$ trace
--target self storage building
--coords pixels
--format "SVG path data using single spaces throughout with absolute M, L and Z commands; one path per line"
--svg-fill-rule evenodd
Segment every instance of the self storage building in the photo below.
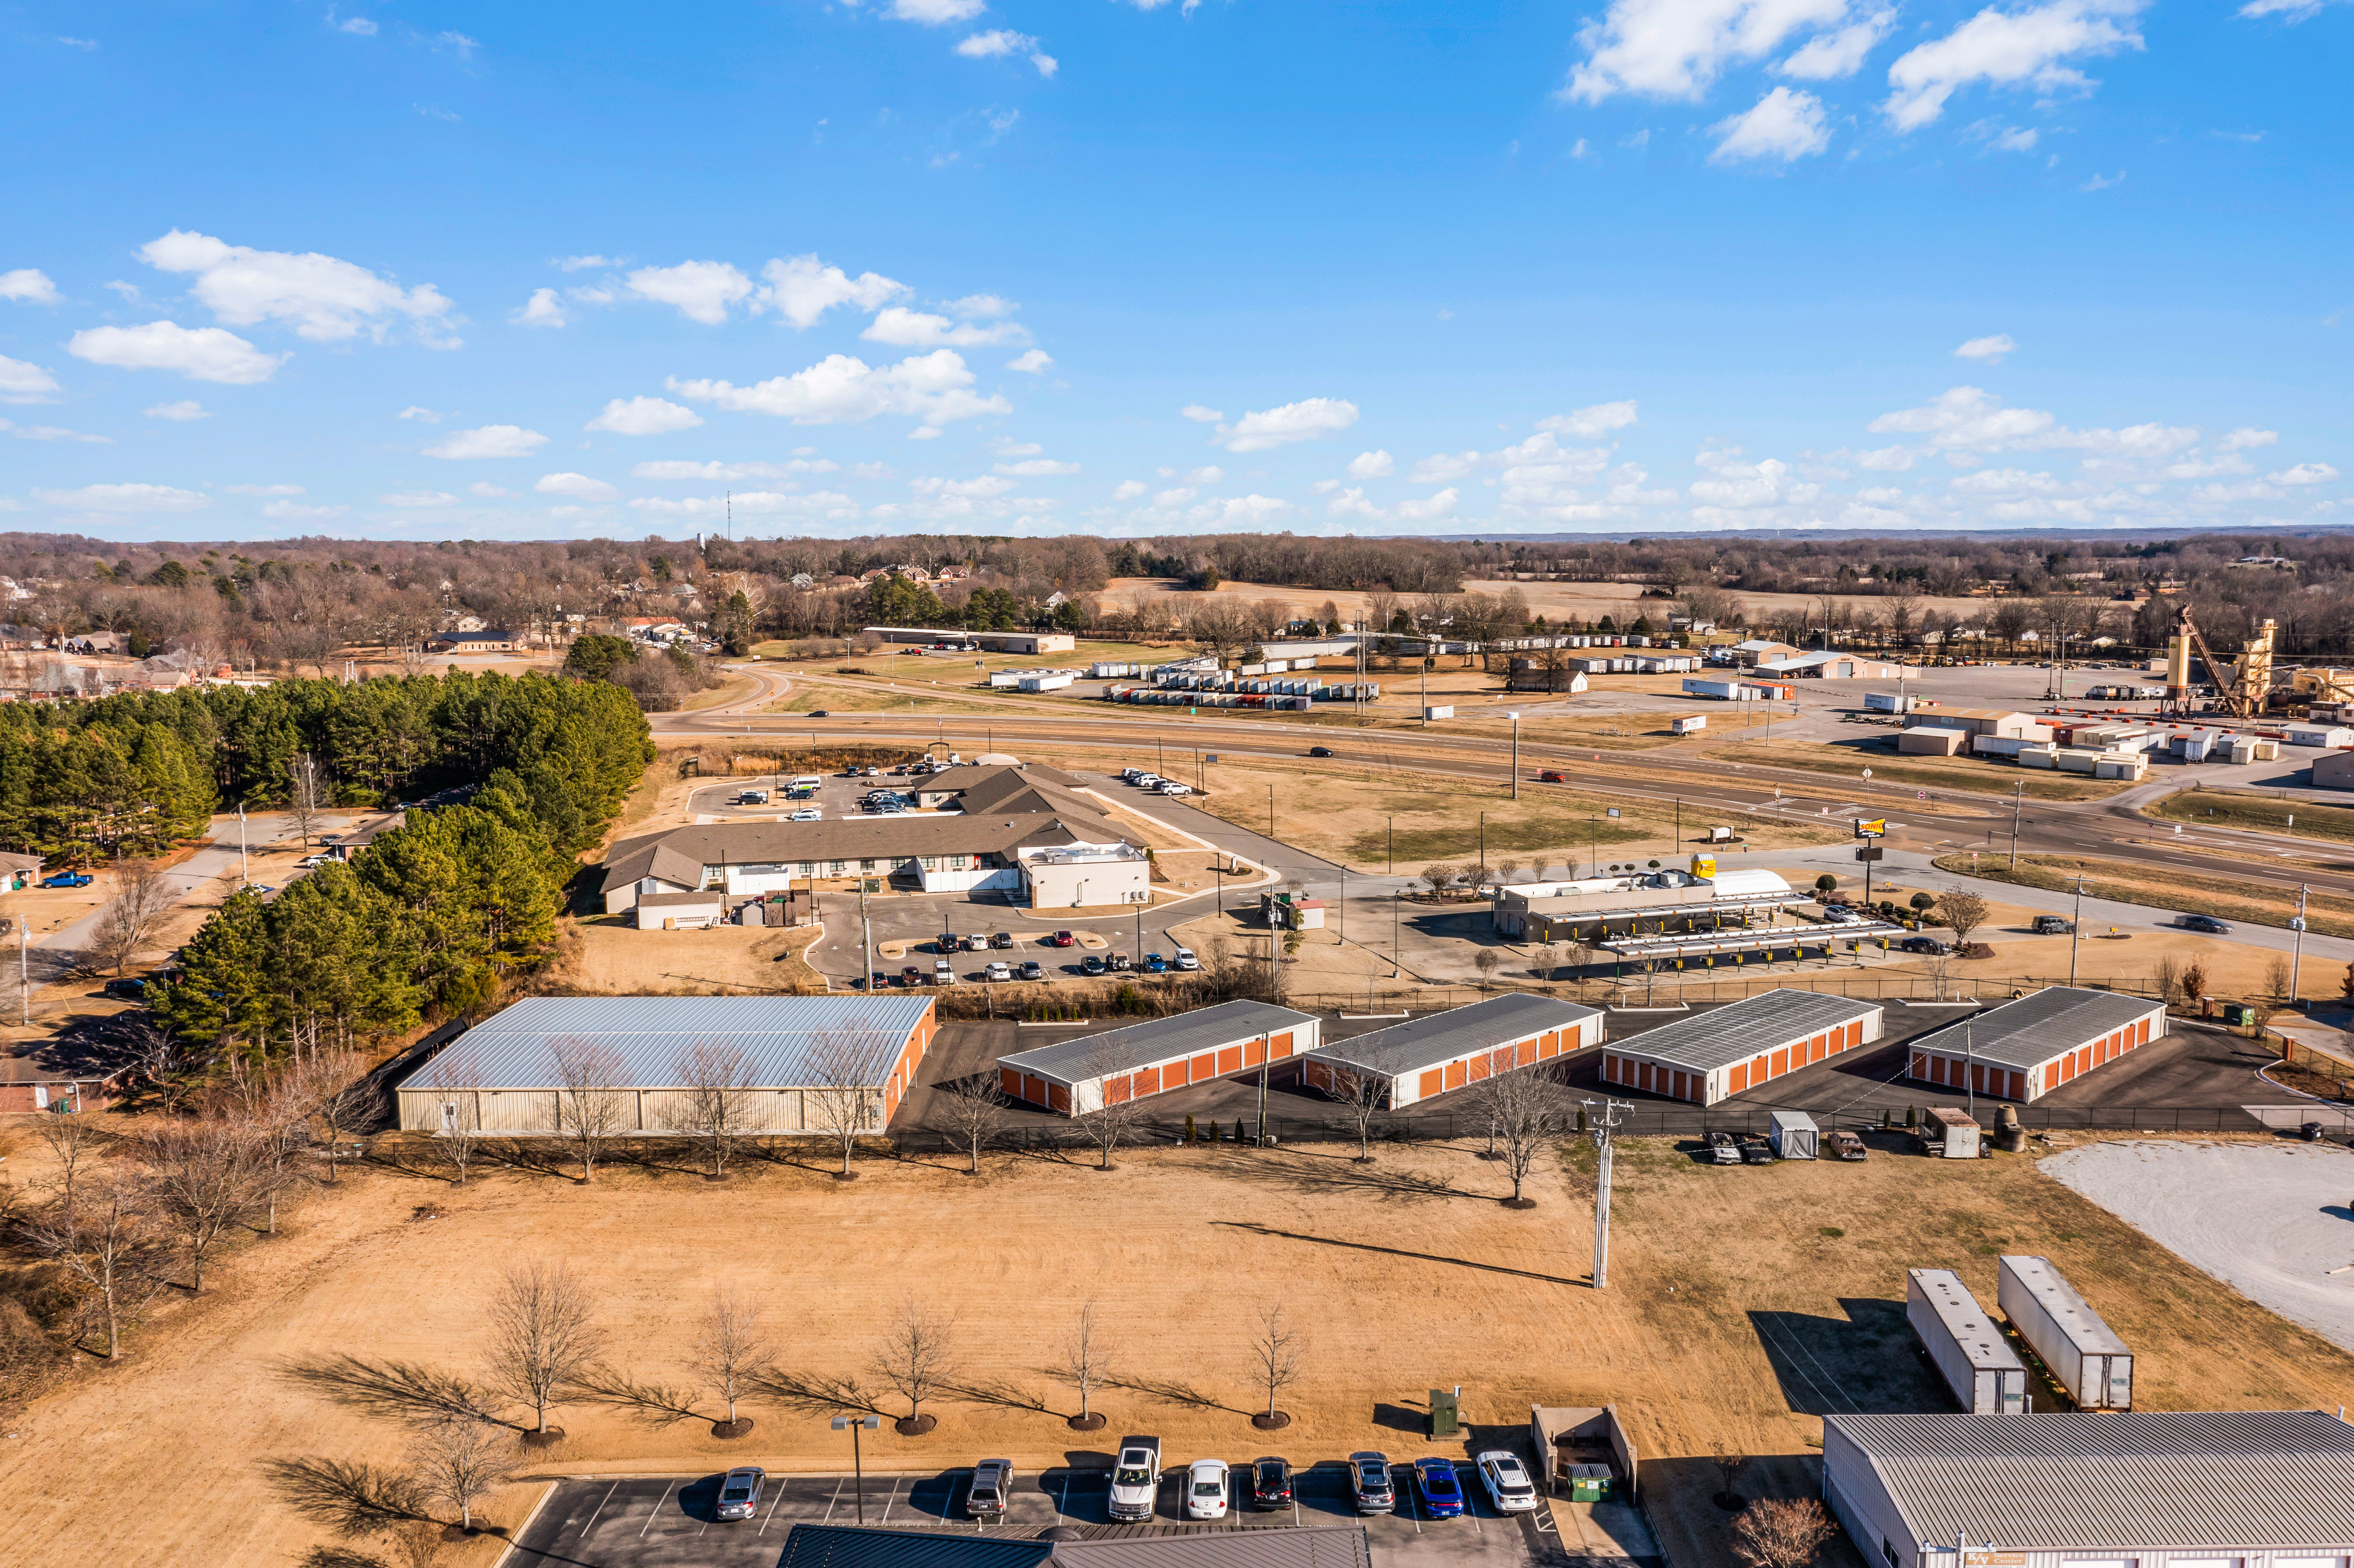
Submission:
M 2165 1034 L 2168 1020 L 2163 1002 L 2083 988 L 2050 987 L 1988 1010 L 1912 1043 L 1907 1075 L 1920 1081 L 1999 1098 L 2030 1102 L 2093 1069 Z
M 2011 1414 L 1834 1414 L 1825 1417 L 1822 1465 L 1824 1498 L 1865 1562 L 1897 1568 L 1966 1568 L 1954 1551 L 1958 1538 L 1968 1542 L 1967 1563 L 2056 1568 L 2347 1568 L 2354 1545 L 2354 1427 L 2323 1411 L 2023 1412 Z
M 1073 1116 L 1275 1063 L 1319 1049 L 1321 1027 L 1316 1016 L 1258 1001 L 1238 1001 L 1015 1053 L 999 1059 L 1000 1086 L 1009 1098 Z
M 1708 1106 L 1831 1056 L 1875 1042 L 1882 1037 L 1883 1012 L 1880 1004 L 1805 991 L 1779 989 L 1668 1023 L 1611 1044 L 1604 1053 L 1602 1073 L 1606 1083 Z
M 535 998 L 514 1003 L 458 1036 L 398 1086 L 398 1123 L 404 1130 L 436 1132 L 451 1128 L 521 1136 L 554 1136 L 563 1131 L 564 1059 L 578 1053 L 597 1062 L 599 1081 L 588 1087 L 613 1114 L 617 1136 L 674 1135 L 690 1126 L 694 1098 L 716 1065 L 726 1070 L 746 1134 L 798 1133 L 822 1127 L 812 1096 L 857 1091 L 868 1096 L 871 1130 L 881 1131 L 907 1093 L 937 1031 L 932 1001 L 928 997 L 611 997 Z
M 1504 1072 L 1530 1066 L 1601 1042 L 1605 1017 L 1599 1010 L 1541 996 L 1512 992 L 1336 1043 L 1303 1065 L 1304 1082 L 1333 1093 L 1345 1074 L 1363 1074 L 1388 1079 L 1389 1108 L 1400 1109 Z

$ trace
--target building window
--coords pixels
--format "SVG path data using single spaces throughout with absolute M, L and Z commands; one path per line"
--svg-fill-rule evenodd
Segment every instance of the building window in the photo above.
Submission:
M 864 859 L 860 862 L 860 869 L 862 873 L 873 873 L 876 868 L 875 860 L 869 859 Z
M 814 863 L 800 863 L 799 869 L 801 874 L 806 876 L 815 874 L 816 868 Z
M 919 857 L 918 863 L 920 869 L 926 872 L 936 870 L 935 857 Z
M 837 860 L 830 863 L 832 874 L 838 875 L 844 874 L 847 868 L 847 862 Z

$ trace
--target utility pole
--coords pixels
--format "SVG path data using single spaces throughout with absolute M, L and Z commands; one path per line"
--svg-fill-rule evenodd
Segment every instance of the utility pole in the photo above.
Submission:
M 250 885 L 249 863 L 248 853 L 245 805 L 241 800 L 237 807 L 240 833 L 240 878 L 242 885 Z
M 29 1011 L 29 989 L 28 948 L 25 917 L 20 914 L 16 921 L 20 942 L 20 1022 L 28 1026 L 30 1022 Z
M 1261 1040 L 1261 1071 L 1258 1083 L 1258 1107 L 1257 1147 L 1266 1146 L 1267 1127 L 1267 1106 L 1270 1065 L 1268 1056 L 1270 1043 L 1268 1033 L 1263 1030 Z
M 2070 985 L 2073 989 L 2077 983 L 2079 952 L 2081 948 L 2082 927 L 2081 911 L 2084 875 L 2081 874 L 2076 879 L 2074 894 L 2074 914 L 2072 922 L 2072 940 Z
M 1394 888 L 1393 898 L 1393 979 L 1399 978 L 1402 972 L 1398 956 L 1399 913 L 1401 908 L 1401 895 Z
M 2305 913 L 2310 886 L 2300 885 L 2298 913 L 2290 924 L 2294 938 L 2289 1003 L 2293 1008 L 2300 1006 L 2299 979 L 2301 969 L 2301 952 L 2302 938 L 2306 927 Z
M 2024 779 L 2015 781 L 2013 838 L 2009 861 L 2009 869 L 2015 871 L 2017 866 L 2020 828 L 2020 812 L 2023 799 Z
M 859 906 L 862 928 L 862 947 L 864 966 L 862 989 L 871 993 L 874 988 L 874 976 L 871 924 L 868 917 L 866 901 L 867 879 L 862 876 L 859 882 Z M 816 878 L 813 874 L 811 880 L 813 916 L 816 894 Z
M 1519 740 L 1521 714 L 1517 711 L 1507 714 L 1512 724 L 1511 778 L 1511 800 L 1518 800 L 1521 791 L 1521 777 L 1519 771 Z
M 1588 1099 L 1580 1102 L 1588 1110 L 1589 1129 L 1597 1150 L 1593 1287 L 1597 1292 L 1607 1287 L 1609 1215 L 1615 1133 L 1626 1104 L 1607 1098 L 1599 1102 Z

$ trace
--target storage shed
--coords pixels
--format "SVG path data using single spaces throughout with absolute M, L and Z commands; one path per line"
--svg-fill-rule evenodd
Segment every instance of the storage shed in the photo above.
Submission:
M 1074 1116 L 1222 1076 L 1319 1049 L 1321 1025 L 1316 1016 L 1258 1001 L 1238 1001 L 1019 1052 L 999 1058 L 1000 1086 L 1009 1098 Z
M 1906 1317 L 1939 1372 L 1965 1409 L 1977 1414 L 2020 1412 L 2027 1409 L 2028 1390 L 2026 1367 L 1959 1277 L 1950 1269 L 1908 1269 Z
M 1331 1093 L 1336 1087 L 1336 1074 L 1357 1073 L 1389 1079 L 1388 1104 L 1393 1110 L 1402 1108 L 1516 1068 L 1530 1066 L 1602 1041 L 1605 1016 L 1599 1010 L 1543 996 L 1511 992 L 1336 1043 L 1303 1066 L 1305 1082 Z
M 1676 1021 L 1612 1044 L 1603 1054 L 1605 1082 L 1708 1106 L 1835 1054 L 1877 1041 L 1882 1036 L 1883 1011 L 1878 1003 L 1791 989 L 1779 989 Z
M 1903 730 L 1897 738 L 1899 754 L 1945 756 L 1957 756 L 1971 738 L 1970 733 L 1962 729 L 1924 725 Z
M 2354 746 L 2354 728 L 2333 724 L 2296 723 L 2285 726 L 2282 734 L 2288 744 L 2300 747 L 2336 748 Z
M 689 1056 L 705 1046 L 722 1053 L 745 1134 L 797 1133 L 822 1126 L 811 1096 L 860 1091 L 871 1099 L 869 1127 L 880 1132 L 911 1085 L 938 1027 L 929 997 L 637 997 L 532 998 L 514 1004 L 458 1036 L 398 1085 L 398 1123 L 403 1130 L 439 1132 L 450 1127 L 522 1136 L 556 1136 L 563 1130 L 558 1099 L 567 1093 L 558 1057 L 578 1046 L 594 1049 L 607 1066 L 590 1091 L 615 1115 L 617 1136 L 674 1136 L 688 1126 L 699 1073 Z
M 2046 1256 L 2004 1254 L 1999 1257 L 1998 1305 L 2048 1371 L 2080 1409 L 2130 1409 L 2132 1402 L 2133 1353 Z
M 2168 1029 L 2164 1002 L 2084 988 L 2049 987 L 1938 1030 L 1911 1044 L 1908 1075 L 1916 1080 L 1999 1098 L 2030 1102 L 2089 1071 L 2163 1035 Z
M 1819 1156 L 1819 1129 L 1811 1117 L 1804 1111 L 1777 1109 L 1770 1113 L 1768 1141 L 1773 1152 L 1781 1160 L 1814 1160 Z
M 720 890 L 642 895 L 633 908 L 633 921 L 638 929 L 675 929 L 704 928 L 722 922 L 726 897 L 721 891 Z

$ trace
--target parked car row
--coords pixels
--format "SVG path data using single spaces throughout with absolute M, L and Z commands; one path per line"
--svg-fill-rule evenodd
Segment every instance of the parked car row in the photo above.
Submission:
M 1148 792 L 1170 796 L 1184 796 L 1193 793 L 1192 787 L 1177 780 L 1168 779 L 1148 770 L 1132 768 L 1123 768 L 1119 776 L 1122 780 Z
M 1241 1467 L 1217 1458 L 1198 1459 L 1180 1471 L 1182 1515 L 1193 1520 L 1221 1520 L 1244 1503 L 1259 1511 L 1290 1508 L 1296 1502 L 1298 1474 L 1281 1456 L 1264 1456 Z M 1352 1502 L 1359 1514 L 1390 1513 L 1396 1509 L 1400 1481 L 1411 1479 L 1424 1518 L 1445 1520 L 1463 1517 L 1469 1510 L 1466 1492 L 1454 1462 L 1431 1457 L 1400 1467 L 1376 1450 L 1350 1454 L 1346 1470 Z M 1500 1512 L 1531 1511 L 1538 1506 L 1538 1489 L 1517 1454 L 1492 1448 L 1476 1455 L 1472 1467 L 1493 1506 Z M 1131 1440 L 1124 1446 L 1113 1486 L 1131 1499 L 1119 1516 L 1150 1518 L 1150 1499 L 1161 1482 L 1158 1439 Z M 963 1497 L 965 1517 L 982 1523 L 1004 1518 L 1013 1488 L 1014 1468 L 1011 1460 L 992 1457 L 976 1464 Z M 757 1511 L 761 1471 L 731 1471 L 722 1492 L 722 1510 L 748 1502 Z M 721 1518 L 752 1517 L 722 1511 Z

